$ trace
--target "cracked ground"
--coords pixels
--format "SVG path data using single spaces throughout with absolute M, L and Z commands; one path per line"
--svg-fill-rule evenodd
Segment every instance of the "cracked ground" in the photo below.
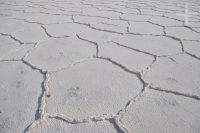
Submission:
M 0 0 L 0 121 L 0 133 L 98 133 L 200 133 L 200 1 L 196 0 L 86 0 Z M 189 12 L 194 12 L 197 14 L 189 15 L 189 25 L 185 25 L 183 16 L 177 15 L 177 13 L 185 14 L 185 1 L 189 6 Z

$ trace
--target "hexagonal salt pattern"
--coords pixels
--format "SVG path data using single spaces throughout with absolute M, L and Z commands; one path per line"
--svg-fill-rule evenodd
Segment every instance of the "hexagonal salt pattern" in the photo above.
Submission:
M 26 60 L 35 66 L 36 66 L 44 70 L 55 71 L 72 65 L 78 62 L 81 62 L 88 59 L 89 58 L 93 57 L 96 53 L 96 48 L 93 44 L 88 42 L 82 41 L 74 37 L 69 37 L 71 38 L 66 38 L 52 39 L 39 43 L 37 47 L 31 51 L 31 52 L 27 58 Z
M 124 47 L 121 46 L 116 44 L 117 43 L 109 42 L 111 43 L 107 43 L 99 45 L 99 56 L 101 57 L 108 58 L 118 63 L 119 63 L 124 66 L 130 70 L 134 71 L 138 71 L 141 72 L 143 70 L 147 69 L 148 66 L 154 61 L 154 57 L 150 55 L 135 51 L 131 49 Z
M 47 112 L 51 114 L 62 114 L 70 118 L 77 119 L 81 119 L 93 117 L 100 117 L 104 115 L 109 116 L 116 115 L 118 111 L 126 105 L 128 101 L 139 94 L 142 90 L 143 86 L 139 79 L 135 75 L 128 73 L 117 66 L 116 66 L 111 63 L 104 60 L 98 59 L 94 59 L 80 64 L 78 64 L 73 67 L 56 73 L 51 75 L 51 81 L 49 85 L 51 96 L 47 101 L 48 105 L 47 106 Z
M 200 133 L 199 129 L 200 71 L 200 49 L 199 45 L 200 39 L 200 1 L 196 0 L 164 0 L 49 0 L 0 0 L 0 36 L 0 133 L 27 132 L 61 132 L 97 132 L 101 133 L 142 132 L 149 133 L 153 132 L 176 133 L 184 132 L 193 133 Z M 179 14 L 187 13 L 186 7 L 188 2 L 189 22 L 188 26 L 184 23 L 185 18 Z

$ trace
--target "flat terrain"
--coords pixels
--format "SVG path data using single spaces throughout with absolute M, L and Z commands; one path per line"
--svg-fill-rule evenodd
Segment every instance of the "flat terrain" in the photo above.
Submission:
M 0 133 L 94 133 L 200 133 L 200 0 L 165 0 L 0 0 Z M 189 17 L 189 23 L 187 23 L 187 14 Z

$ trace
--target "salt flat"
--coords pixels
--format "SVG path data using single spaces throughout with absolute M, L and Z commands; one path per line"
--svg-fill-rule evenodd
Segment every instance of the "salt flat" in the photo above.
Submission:
M 200 1 L 194 0 L 92 0 L 0 0 L 0 122 L 0 133 L 81 133 L 200 133 Z M 185 19 L 184 14 L 189 16 L 189 24 Z

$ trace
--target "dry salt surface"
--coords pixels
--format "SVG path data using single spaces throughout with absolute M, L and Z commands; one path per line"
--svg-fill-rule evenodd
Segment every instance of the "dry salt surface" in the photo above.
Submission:
M 194 0 L 84 0 L 0 0 L 0 133 L 98 133 L 200 133 L 200 1 Z M 184 25 L 184 17 L 176 14 L 183 14 L 185 10 L 185 1 L 189 6 L 189 13 L 194 12 L 197 14 L 189 15 L 189 25 Z

